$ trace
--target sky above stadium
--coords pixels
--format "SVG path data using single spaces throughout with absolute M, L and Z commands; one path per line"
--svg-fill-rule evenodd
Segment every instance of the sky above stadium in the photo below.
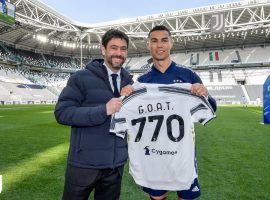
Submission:
M 88 23 L 93 23 L 104 22 L 126 18 L 131 18 L 141 16 L 161 13 L 181 10 L 193 8 L 206 6 L 216 4 L 220 4 L 238 1 L 236 0 L 175 0 L 75 0 L 40 0 L 44 3 L 65 16 L 71 19 L 79 22 Z

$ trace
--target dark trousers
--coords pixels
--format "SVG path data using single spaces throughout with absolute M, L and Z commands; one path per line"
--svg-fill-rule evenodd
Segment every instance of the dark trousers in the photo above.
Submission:
M 65 180 L 64 190 L 62 200 L 88 200 L 89 196 L 94 188 L 94 200 L 118 200 L 120 196 L 121 184 L 124 166 L 119 167 L 114 169 L 92 169 L 75 167 L 70 165 L 67 165 Z

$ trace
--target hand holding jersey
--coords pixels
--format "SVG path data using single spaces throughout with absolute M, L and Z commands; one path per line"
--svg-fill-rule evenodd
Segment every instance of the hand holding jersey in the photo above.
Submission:
M 208 96 L 209 94 L 207 89 L 203 84 L 199 83 L 194 83 L 196 84 L 192 84 L 191 88 L 191 92 L 196 95 L 201 96 L 209 97 Z
M 113 98 L 108 102 L 106 104 L 106 111 L 108 116 L 114 114 L 114 113 L 119 111 L 121 108 L 122 104 L 122 100 L 119 98 Z
M 120 94 L 122 95 L 120 96 L 127 96 L 131 94 L 134 90 L 133 86 L 131 85 L 126 85 L 128 86 L 123 87 Z
M 122 103 L 122 99 L 124 98 L 112 98 L 106 105 L 106 111 L 108 116 L 114 114 L 116 112 L 117 112 L 121 109 Z M 121 96 L 126 96 L 130 95 L 133 91 L 134 90 L 132 85 L 126 85 L 128 86 L 123 87 L 120 92 Z

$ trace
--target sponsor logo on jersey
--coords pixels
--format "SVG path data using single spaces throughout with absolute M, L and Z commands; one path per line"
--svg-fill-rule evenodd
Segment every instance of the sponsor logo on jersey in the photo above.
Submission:
M 153 148 L 148 147 L 150 146 L 145 146 L 144 149 L 145 155 L 153 155 L 164 156 L 168 155 L 168 156 L 172 155 L 176 155 L 178 153 L 177 151 L 165 150 L 160 150 Z
M 150 155 L 149 145 L 148 147 L 147 145 L 144 149 L 145 151 L 145 155 Z

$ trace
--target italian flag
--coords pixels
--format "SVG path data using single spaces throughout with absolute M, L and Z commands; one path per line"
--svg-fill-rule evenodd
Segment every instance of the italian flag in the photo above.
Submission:
M 209 60 L 212 61 L 219 61 L 219 52 L 209 52 Z

